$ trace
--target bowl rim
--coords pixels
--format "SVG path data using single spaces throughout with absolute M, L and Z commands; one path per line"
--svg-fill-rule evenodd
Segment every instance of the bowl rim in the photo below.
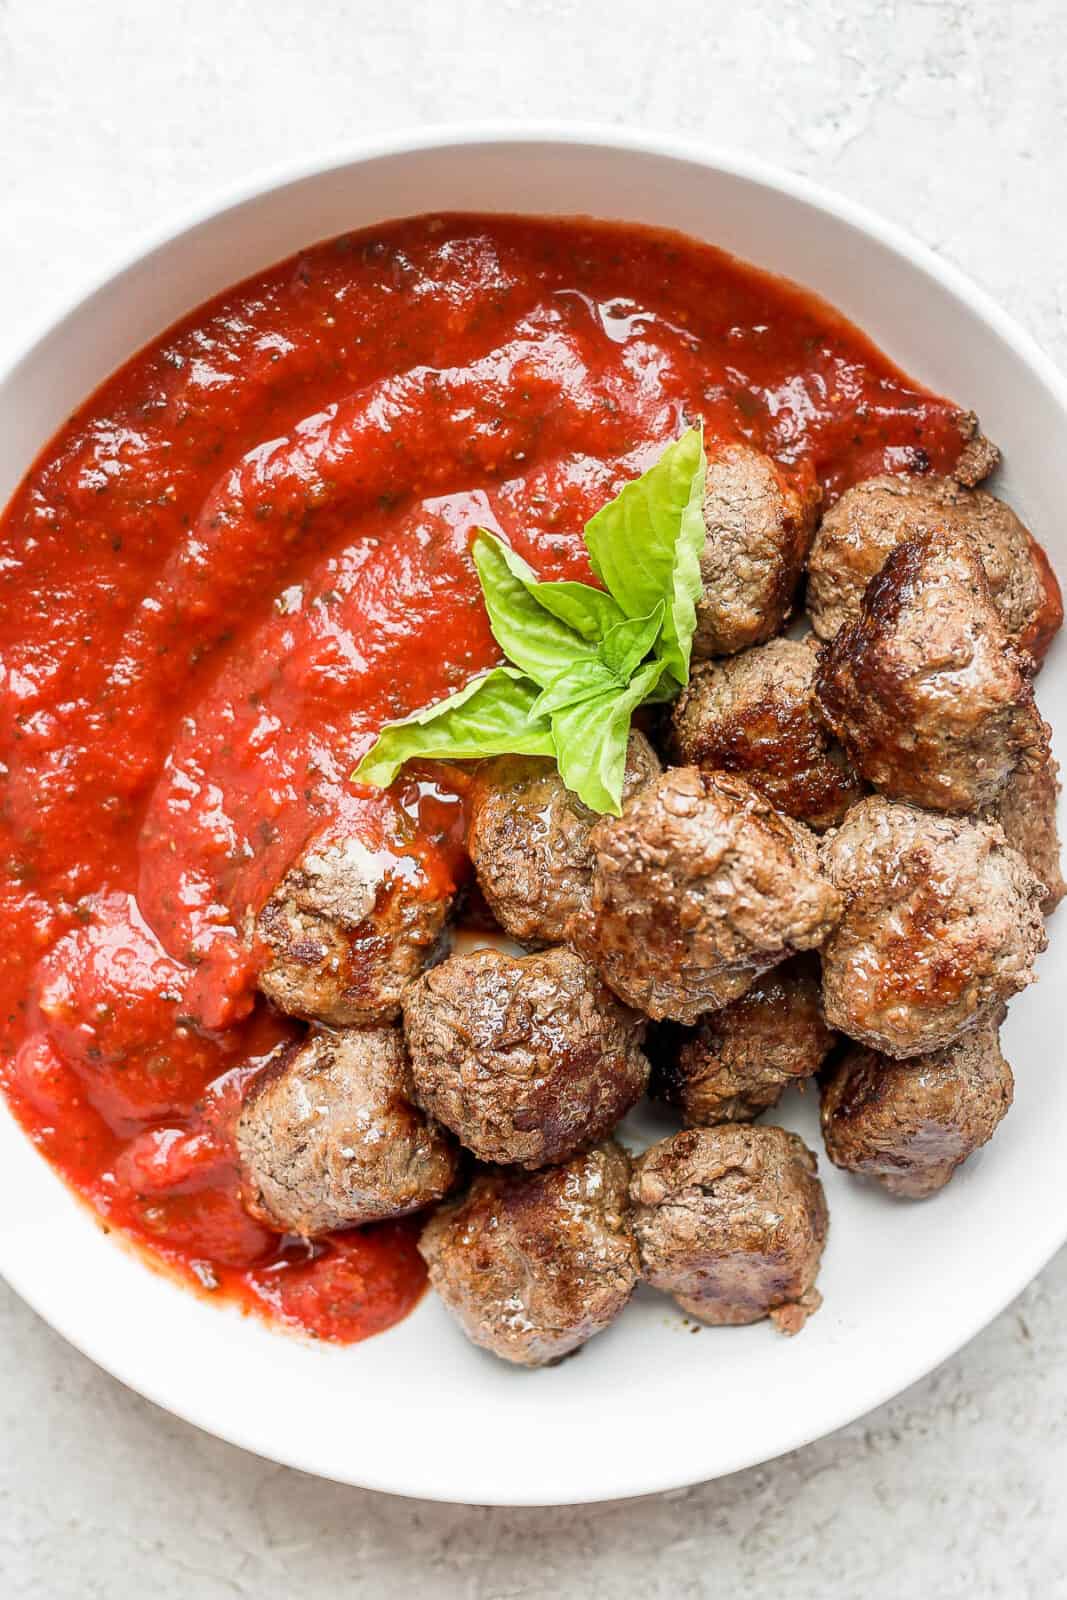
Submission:
M 6 385 L 46 340 L 123 273 L 194 228 L 280 188 L 336 170 L 382 158 L 416 154 L 451 147 L 552 144 L 579 145 L 658 157 L 705 166 L 774 189 L 826 212 L 881 243 L 894 254 L 922 268 L 993 327 L 1067 406 L 1067 377 L 1040 346 L 1035 337 L 965 271 L 943 257 L 904 228 L 866 205 L 778 164 L 723 146 L 664 132 L 564 119 L 519 121 L 479 120 L 406 127 L 333 147 L 317 155 L 307 155 L 259 167 L 247 177 L 213 189 L 208 199 L 171 209 L 163 220 L 140 230 L 80 287 L 59 295 L 37 318 L 31 332 L 15 346 L 0 368 L 0 385 Z
M 761 158 L 673 133 L 574 120 L 488 120 L 402 127 L 261 167 L 242 179 L 213 189 L 205 199 L 172 210 L 162 222 L 141 230 L 80 288 L 60 294 L 0 366 L 0 400 L 46 341 L 56 335 L 122 275 L 195 228 L 291 184 L 380 159 L 451 149 L 549 144 L 645 155 L 691 164 L 754 183 L 816 208 L 881 244 L 887 251 L 931 277 L 993 330 L 1037 377 L 1067 414 L 1067 378 L 1029 332 L 966 273 L 897 224 L 828 187 Z M 833 1433 L 910 1388 L 965 1346 L 1019 1295 L 1067 1239 L 1067 1211 L 1062 1219 L 1015 1253 L 1014 1270 L 1005 1274 L 1010 1286 L 972 1318 L 961 1338 L 958 1327 L 932 1351 L 926 1346 L 902 1385 L 898 1373 L 857 1410 L 852 1400 L 826 1407 L 825 1420 L 814 1428 L 801 1426 L 771 1454 L 738 1448 L 726 1466 L 713 1469 L 712 1477 L 724 1476 L 776 1458 Z M 158 1385 L 130 1380 L 95 1339 L 81 1333 L 70 1315 L 50 1304 L 48 1294 L 4 1258 L 4 1233 L 0 1229 L 0 1276 L 54 1331 L 112 1377 L 162 1409 L 241 1449 L 318 1477 L 327 1474 L 298 1449 L 278 1450 L 253 1441 L 187 1405 L 177 1412 Z M 537 1506 L 564 1503 L 502 1487 L 500 1494 L 474 1501 L 423 1486 L 414 1490 L 361 1468 L 359 1475 L 334 1480 L 394 1495 L 455 1504 Z M 701 1481 L 687 1471 L 653 1486 L 620 1472 L 612 1489 L 567 1496 L 567 1504 L 592 1503 L 671 1491 Z M 45 1161 L 52 1176 L 89 1217 L 92 1212 Z

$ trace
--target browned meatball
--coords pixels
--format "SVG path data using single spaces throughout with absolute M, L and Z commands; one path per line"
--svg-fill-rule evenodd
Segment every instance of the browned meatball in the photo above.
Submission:
M 888 555 L 902 542 L 931 531 L 968 535 L 975 540 L 996 608 L 1011 640 L 1040 662 L 1064 618 L 1059 586 L 1044 552 L 1008 505 L 984 491 L 971 491 L 948 478 L 878 476 L 851 487 L 825 515 L 813 543 L 808 568 L 807 607 L 817 635 L 831 640 L 842 626 L 856 617 L 868 582 L 880 571 Z
M 652 1093 L 681 1109 L 688 1126 L 712 1125 L 726 1121 L 748 1121 L 778 1103 L 786 1087 L 817 1072 L 836 1038 L 822 1018 L 819 963 L 815 956 L 802 955 L 780 964 L 757 980 L 742 998 L 704 1017 L 693 1032 L 672 1026 L 661 1029 L 650 1052 L 654 1064 Z
M 520 943 L 535 947 L 562 942 L 572 917 L 588 908 L 592 873 L 589 833 L 599 817 L 566 788 L 553 760 L 506 755 L 488 762 L 479 769 L 473 789 L 467 845 L 483 896 L 500 926 Z M 636 730 L 630 734 L 624 783 L 624 801 L 660 772 L 660 763 L 647 739 Z
M 997 826 L 968 819 L 940 816 L 876 797 L 861 802 L 823 845 L 823 861 L 844 902 L 844 913 L 822 951 L 824 1014 L 829 1025 L 898 1059 L 941 1048 L 998 1011 L 1000 1005 L 1034 979 L 1033 959 L 1047 944 L 1040 908 L 1043 887 Z
M 398 841 L 370 845 L 353 836 L 323 834 L 312 841 L 287 873 L 261 910 L 256 926 L 257 939 L 267 951 L 259 977 L 259 987 L 283 1012 L 339 1026 L 393 1020 L 399 1013 L 403 990 L 436 955 L 451 906 L 452 885 L 434 855 Z
M 799 489 L 790 483 L 772 458 L 744 443 L 724 445 L 709 461 L 703 510 L 707 536 L 700 564 L 704 593 L 698 604 L 693 653 L 696 659 L 732 654 L 778 633 L 790 611 L 813 533 L 820 492 L 813 482 Z
M 409 1213 L 441 1198 L 450 1189 L 456 1173 L 456 1152 L 451 1140 L 414 1108 L 410 1073 L 401 1032 L 396 1026 L 311 1033 L 304 1043 L 282 1045 L 254 1081 L 236 1126 L 243 1203 L 253 1216 L 276 1229 L 311 1236 Z
M 749 1324 L 769 1316 L 783 1333 L 797 1333 L 822 1301 L 814 1286 L 828 1230 L 828 1213 L 814 1155 L 797 1136 L 776 1127 L 725 1124 L 714 1128 L 684 1130 L 651 1147 L 636 1163 L 631 1188 L 634 1227 L 644 1279 L 673 1296 L 684 1311 L 715 1326 Z
M 629 802 L 621 818 L 604 818 L 590 835 L 595 857 L 591 916 L 574 926 L 573 936 L 617 995 L 649 1016 L 690 1022 L 742 995 L 761 973 L 797 950 L 819 947 L 839 913 L 838 897 L 820 869 L 814 835 L 778 811 L 743 778 L 672 767 Z
M 973 540 L 933 532 L 899 544 L 867 589 L 858 615 L 821 651 L 815 683 L 822 712 L 859 773 L 884 795 L 942 811 L 970 811 L 992 800 L 1022 759 L 1034 759 L 1045 743 L 1044 728 L 1034 706 L 1029 659 L 1010 644 L 993 604 Z
M 994 471 L 1000 460 L 1000 451 L 996 444 L 982 434 L 978 417 L 973 411 L 959 412 L 956 421 L 964 446 L 950 474 L 951 478 L 960 485 L 973 487 Z
M 1046 888 L 1042 908 L 1046 916 L 1051 915 L 1067 892 L 1061 868 L 1061 852 L 1056 816 L 1059 789 L 1058 766 L 1048 750 L 1042 757 L 1025 761 L 1017 768 L 996 798 L 982 813 L 983 818 L 1000 824 L 1010 845 L 1020 853 Z
M 534 1168 L 561 1161 L 610 1132 L 645 1090 L 650 1067 L 641 1049 L 644 1021 L 616 1001 L 588 962 L 571 949 L 561 948 L 519 959 L 488 949 L 451 957 L 425 975 L 405 996 L 405 1025 L 418 1101 L 482 1160 Z
M 962 1162 L 989 1140 L 1013 1101 L 1013 1077 L 1000 1049 L 996 1020 L 969 1032 L 945 1048 L 898 1063 L 868 1048 L 853 1046 L 841 1060 L 822 1092 L 822 1124 L 827 1153 L 836 1166 L 875 1180 L 895 1196 L 923 1199 L 944 1187 Z
M 629 1157 L 611 1140 L 554 1167 L 530 1174 L 484 1173 L 476 1177 L 467 1194 L 439 1209 L 424 1230 L 418 1246 L 428 1265 L 431 1283 L 470 1340 L 501 1358 L 529 1368 L 556 1363 L 606 1328 L 626 1305 L 638 1276 L 637 1254 L 630 1225 L 628 1199 Z
M 837 823 L 864 791 L 840 747 L 832 738 L 820 714 L 814 688 L 818 643 L 811 635 L 804 640 L 777 638 L 721 662 L 708 662 L 697 668 L 687 689 L 675 705 L 672 720 L 672 749 L 681 763 L 743 774 L 781 810 L 819 830 Z

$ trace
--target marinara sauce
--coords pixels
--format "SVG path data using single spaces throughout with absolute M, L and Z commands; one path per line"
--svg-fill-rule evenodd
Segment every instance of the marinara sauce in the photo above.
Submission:
M 947 471 L 962 450 L 957 407 L 918 388 L 828 306 L 714 250 L 672 235 L 588 222 L 449 216 L 416 218 L 320 244 L 223 294 L 159 338 L 107 381 L 47 446 L 14 496 L 0 526 L 0 1001 L 0 1079 L 14 1113 L 41 1151 L 100 1216 L 194 1284 L 324 1338 L 350 1342 L 390 1326 L 416 1302 L 424 1283 L 412 1222 L 353 1231 L 312 1246 L 268 1232 L 240 1207 L 231 1132 L 245 1082 L 272 1047 L 295 1028 L 257 999 L 247 922 L 310 833 L 329 815 L 373 831 L 401 808 L 449 878 L 463 873 L 461 774 L 427 767 L 383 795 L 354 788 L 348 775 L 382 724 L 442 696 L 497 659 L 466 547 L 476 524 L 499 530 L 546 578 L 589 577 L 581 534 L 587 518 L 689 421 L 703 418 L 707 440 L 744 438 L 799 478 L 818 477 L 828 498 L 869 473 Z

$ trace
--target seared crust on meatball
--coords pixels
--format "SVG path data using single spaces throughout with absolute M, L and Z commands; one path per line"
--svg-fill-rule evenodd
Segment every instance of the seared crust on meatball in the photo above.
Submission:
M 681 1109 L 687 1126 L 712 1125 L 728 1121 L 748 1121 L 777 1104 L 788 1084 L 809 1078 L 820 1068 L 836 1037 L 822 1019 L 819 959 L 807 953 L 780 964 L 758 979 L 742 998 L 704 1017 L 694 1031 L 668 1025 L 660 1029 L 648 1051 L 653 1061 L 652 1093 Z
M 943 1047 L 993 1015 L 1006 1000 L 1034 980 L 1033 960 L 1047 942 L 1041 915 L 1042 886 L 1017 851 L 1009 847 L 999 826 L 968 819 L 941 816 L 874 797 L 861 802 L 822 844 L 823 861 L 844 902 L 844 912 L 822 951 L 824 1014 L 829 1025 L 893 1057 L 906 1058 Z
M 607 1327 L 627 1303 L 638 1277 L 638 1260 L 628 1215 L 629 1156 L 610 1140 L 560 1165 L 530 1174 L 481 1173 L 464 1196 L 440 1208 L 424 1230 L 418 1246 L 428 1266 L 431 1283 L 470 1340 L 495 1355 L 525 1367 L 553 1365 Z
M 259 976 L 259 988 L 285 1013 L 338 1026 L 388 1021 L 399 1015 L 402 993 L 437 953 L 451 905 L 451 887 L 429 857 L 414 850 L 372 848 L 355 836 L 325 835 L 310 842 L 260 911 L 255 933 L 267 956 Z
M 504 756 L 488 761 L 479 769 L 473 786 L 467 846 L 482 893 L 498 924 L 518 942 L 533 947 L 561 943 L 572 917 L 587 910 L 591 888 L 592 856 L 587 839 L 599 817 L 566 788 L 554 761 L 536 757 Z M 660 763 L 646 737 L 634 730 L 629 738 L 623 793 L 624 801 L 660 772 Z
M 984 820 L 1000 824 L 1010 845 L 1021 854 L 1045 889 L 1042 909 L 1046 917 L 1053 913 L 1067 891 L 1062 872 L 1061 849 L 1056 817 L 1059 788 L 1059 768 L 1049 749 L 1042 755 L 1019 766 L 992 803 L 981 814 Z
M 342 1228 L 407 1214 L 443 1197 L 455 1179 L 457 1155 L 453 1142 L 413 1106 L 410 1072 L 400 1029 L 394 1027 L 312 1032 L 304 1042 L 282 1045 L 253 1082 L 235 1128 L 243 1202 L 251 1214 L 271 1228 L 312 1237 Z
M 1013 1101 L 1013 1077 L 1000 1049 L 996 1020 L 969 1032 L 944 1049 L 899 1063 L 862 1046 L 854 1046 L 843 1056 L 823 1090 L 821 1116 L 827 1154 L 835 1165 L 878 1182 L 893 1195 L 916 1199 L 925 1198 L 944 1187 L 962 1162 L 989 1140 Z
M 714 1128 L 685 1130 L 651 1147 L 636 1163 L 631 1186 L 634 1228 L 644 1278 L 655 1287 L 673 1295 L 683 1311 L 717 1326 L 748 1324 L 769 1316 L 784 1333 L 797 1333 L 822 1301 L 814 1286 L 828 1230 L 828 1212 L 815 1157 L 798 1137 L 777 1127 L 726 1124 Z
M 840 822 L 850 806 L 862 796 L 863 788 L 821 717 L 813 688 L 819 642 L 810 636 L 801 640 L 780 637 L 723 661 L 702 663 L 674 707 L 672 718 L 672 752 L 681 763 L 742 774 L 781 810 L 819 830 Z
M 790 611 L 813 533 L 820 492 L 814 481 L 802 491 L 790 484 L 773 459 L 745 443 L 725 445 L 708 463 L 703 511 L 707 536 L 700 564 L 704 593 L 698 604 L 693 653 L 697 659 L 730 654 L 770 638 L 779 631 Z
M 571 934 L 619 997 L 651 1017 L 690 1022 L 744 994 L 759 974 L 797 950 L 819 947 L 839 914 L 839 898 L 820 869 L 814 835 L 778 811 L 743 778 L 686 767 L 669 769 L 628 802 L 621 818 L 604 818 L 590 834 L 595 860 L 591 913 Z
M 641 1049 L 644 1021 L 620 1004 L 599 979 L 595 969 L 573 950 L 562 948 L 518 958 L 484 949 L 452 957 L 424 975 L 405 995 L 405 1025 L 418 1101 L 482 1160 L 534 1168 L 561 1161 L 610 1132 L 645 1090 L 650 1067 Z
M 1044 744 L 1044 727 L 1034 707 L 1030 659 L 1010 644 L 993 603 L 973 539 L 930 532 L 898 545 L 867 589 L 858 615 L 820 653 L 815 686 L 823 715 L 860 774 L 884 795 L 942 811 L 970 811 L 992 800 L 1022 759 L 1036 759 Z
M 905 478 L 880 475 L 854 485 L 826 513 L 813 541 L 808 570 L 807 607 L 816 634 L 828 640 L 857 615 L 867 584 L 879 572 L 890 552 L 906 540 L 931 531 L 969 535 L 976 543 L 994 603 L 1011 640 L 1040 663 L 1064 618 L 1060 588 L 1043 551 L 1011 508 L 988 492 L 968 490 L 948 477 Z

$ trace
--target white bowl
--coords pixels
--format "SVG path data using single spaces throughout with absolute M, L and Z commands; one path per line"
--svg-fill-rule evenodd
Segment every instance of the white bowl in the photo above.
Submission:
M 1017 1075 L 1017 1104 L 993 1142 L 933 1202 L 896 1205 L 823 1164 L 833 1223 L 821 1281 L 826 1303 L 798 1340 L 784 1340 L 768 1326 L 689 1333 L 661 1297 L 639 1295 L 618 1324 L 575 1360 L 540 1374 L 514 1371 L 468 1346 L 431 1295 L 394 1331 L 347 1350 L 304 1343 L 193 1297 L 107 1238 L 4 1113 L 0 1113 L 0 1272 L 56 1329 L 116 1377 L 178 1415 L 260 1454 L 331 1478 L 408 1495 L 476 1503 L 566 1503 L 635 1495 L 692 1483 L 764 1460 L 835 1429 L 911 1384 L 961 1346 L 1021 1290 L 1067 1236 L 1061 1129 L 1067 1126 L 1062 994 L 1067 981 L 1067 927 L 1055 927 L 1041 982 L 1013 1005 L 1005 1045 Z M 455 209 L 587 214 L 678 228 L 814 288 L 856 321 L 911 374 L 975 409 L 1006 455 L 1000 486 L 1067 570 L 1062 510 L 1067 501 L 1067 386 L 1026 335 L 964 278 L 899 231 L 807 183 L 751 162 L 641 135 L 556 128 L 448 130 L 373 143 L 325 165 L 273 176 L 143 248 L 50 328 L 0 381 L 0 503 L 71 408 L 135 349 L 209 295 L 313 241 L 400 215 Z M 1067 659 L 1056 649 L 1039 683 L 1044 714 L 1063 725 Z M 818 1148 L 812 1095 L 786 1116 Z

